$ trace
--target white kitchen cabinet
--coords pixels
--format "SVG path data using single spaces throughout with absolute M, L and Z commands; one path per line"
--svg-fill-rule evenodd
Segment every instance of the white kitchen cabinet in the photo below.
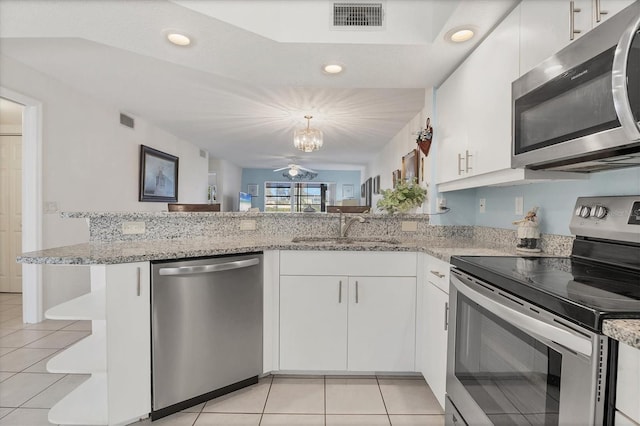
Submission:
M 45 317 L 52 319 L 92 320 L 92 334 L 51 359 L 47 365 L 48 371 L 58 373 L 89 373 L 91 377 L 59 401 L 49 412 L 49 421 L 56 424 L 80 424 L 103 425 L 126 424 L 148 416 L 150 411 L 151 375 L 149 335 L 150 337 L 150 279 L 148 262 L 112 265 L 95 265 L 91 267 L 91 292 L 87 294 L 52 308 L 46 312 Z
M 616 408 L 618 412 L 622 412 L 623 416 L 616 412 L 616 425 L 640 424 L 640 349 L 635 348 L 620 342 L 618 350 L 618 364 L 617 379 L 616 402 Z
M 438 122 L 436 134 L 438 138 L 438 185 L 461 179 L 510 168 L 511 136 L 511 82 L 519 76 L 519 7 L 516 7 L 451 76 L 437 90 L 437 112 Z
M 283 251 L 280 257 L 280 321 L 279 370 L 295 371 L 385 371 L 406 372 L 415 370 L 416 261 L 417 253 L 375 252 Z
M 449 264 L 426 254 L 425 271 L 426 278 L 423 283 L 422 301 L 423 317 L 423 335 L 421 339 L 422 349 L 421 372 L 440 404 L 444 410 L 446 385 L 447 343 L 449 300 L 448 292 L 449 286 Z
M 525 0 L 521 3 L 520 68 L 520 75 L 525 74 L 541 62 L 571 43 L 571 4 L 569 0 L 559 1 L 537 0 Z M 631 4 L 634 0 L 575 0 L 573 9 L 574 29 L 581 32 L 574 33 L 573 39 L 579 38 L 595 27 Z M 596 15 L 599 9 L 600 14 Z
M 336 276 L 281 276 L 280 281 L 280 370 L 314 370 L 341 371 L 347 369 L 347 332 L 348 278 Z
M 415 370 L 415 323 L 416 281 L 415 277 L 349 277 L 348 347 L 348 369 L 352 371 L 390 371 L 407 372 Z

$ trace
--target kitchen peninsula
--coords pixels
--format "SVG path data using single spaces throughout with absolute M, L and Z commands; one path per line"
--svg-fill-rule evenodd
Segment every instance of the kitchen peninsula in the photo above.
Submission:
M 317 214 L 213 213 L 63 213 L 70 220 L 89 220 L 90 238 L 89 243 L 22 254 L 18 262 L 63 265 L 91 265 L 91 292 L 49 310 L 48 318 L 91 319 L 94 333 L 49 362 L 50 371 L 91 373 L 92 377 L 50 410 L 50 420 L 57 423 L 126 424 L 148 416 L 151 410 L 150 385 L 151 355 L 149 346 L 150 326 L 150 261 L 246 253 L 260 251 L 264 253 L 263 327 L 263 372 L 322 371 L 388 371 L 398 373 L 423 373 L 440 401 L 444 399 L 444 386 L 425 372 L 436 347 L 427 325 L 430 320 L 428 309 L 440 309 L 431 305 L 430 289 L 440 285 L 445 302 L 448 285 L 448 262 L 451 255 L 478 255 L 501 256 L 515 255 L 515 231 L 465 226 L 429 226 L 427 215 L 364 215 L 366 223 L 355 223 L 345 239 L 338 238 L 340 226 L 337 216 Z M 403 319 L 395 325 L 388 321 L 368 327 L 374 330 L 383 325 L 395 328 L 382 334 L 394 337 L 401 336 L 403 340 L 387 345 L 390 349 L 371 351 L 381 354 L 378 358 L 335 359 L 335 364 L 325 368 L 287 344 L 287 338 L 301 331 L 292 326 L 303 322 L 288 309 L 288 300 L 295 298 L 297 289 L 292 283 L 323 282 L 336 275 L 344 281 L 350 315 L 355 314 L 352 295 L 371 289 L 375 289 L 390 315 Z M 571 250 L 572 236 L 542 235 L 541 243 L 546 255 L 567 255 Z M 366 327 L 362 326 L 359 339 L 348 341 L 349 348 L 371 346 Z M 349 324 L 368 324 L 380 314 L 380 310 L 359 319 L 354 315 Z M 402 360 L 393 350 L 401 344 Z

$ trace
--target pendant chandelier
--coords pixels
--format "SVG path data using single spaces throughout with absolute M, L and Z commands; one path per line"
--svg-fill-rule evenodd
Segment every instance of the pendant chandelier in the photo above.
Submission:
M 307 119 L 307 127 L 304 129 L 299 129 L 294 132 L 294 146 L 298 149 L 305 152 L 311 152 L 319 150 L 323 145 L 323 136 L 322 131 L 309 127 L 312 116 L 306 114 L 305 119 Z

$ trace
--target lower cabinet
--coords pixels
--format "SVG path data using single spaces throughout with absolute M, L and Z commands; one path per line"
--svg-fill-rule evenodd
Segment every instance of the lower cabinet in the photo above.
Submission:
M 618 368 L 617 377 L 616 408 L 615 425 L 640 425 L 640 349 L 635 348 L 620 342 L 618 350 Z
M 295 276 L 282 276 L 280 282 L 280 370 L 369 371 L 389 371 L 406 372 L 415 370 L 415 307 L 416 279 L 411 277 Z
M 416 290 L 416 254 L 388 253 L 388 257 L 382 253 L 351 253 L 313 252 L 308 254 L 313 260 L 304 271 L 310 275 L 301 274 L 300 265 L 305 262 L 303 252 L 282 252 L 279 297 L 280 322 L 279 331 L 279 369 L 291 371 L 314 371 L 411 372 L 415 370 Z M 386 259 L 390 276 L 368 276 L 367 270 L 377 270 Z M 322 275 L 322 271 L 329 271 L 330 275 Z
M 449 263 L 425 254 L 425 279 L 422 284 L 422 305 L 423 319 L 421 340 L 421 371 L 423 375 L 443 409 L 445 404 L 447 355 L 447 341 L 449 306 Z

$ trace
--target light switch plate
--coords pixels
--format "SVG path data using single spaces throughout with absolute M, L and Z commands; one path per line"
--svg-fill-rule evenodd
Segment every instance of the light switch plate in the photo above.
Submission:
M 126 235 L 133 234 L 144 234 L 146 231 L 145 226 L 145 222 L 137 221 L 133 222 L 123 222 L 122 225 L 122 233 Z
M 240 223 L 240 230 L 248 231 L 255 230 L 256 230 L 256 221 L 254 220 L 241 220 Z
M 417 232 L 417 222 L 415 221 L 402 221 L 401 224 L 401 230 L 404 232 Z
M 479 213 L 485 213 L 486 211 L 486 199 L 483 198 L 479 200 Z
M 523 197 L 521 196 L 519 197 L 515 197 L 515 214 L 518 215 L 523 215 L 524 213 L 524 207 Z

